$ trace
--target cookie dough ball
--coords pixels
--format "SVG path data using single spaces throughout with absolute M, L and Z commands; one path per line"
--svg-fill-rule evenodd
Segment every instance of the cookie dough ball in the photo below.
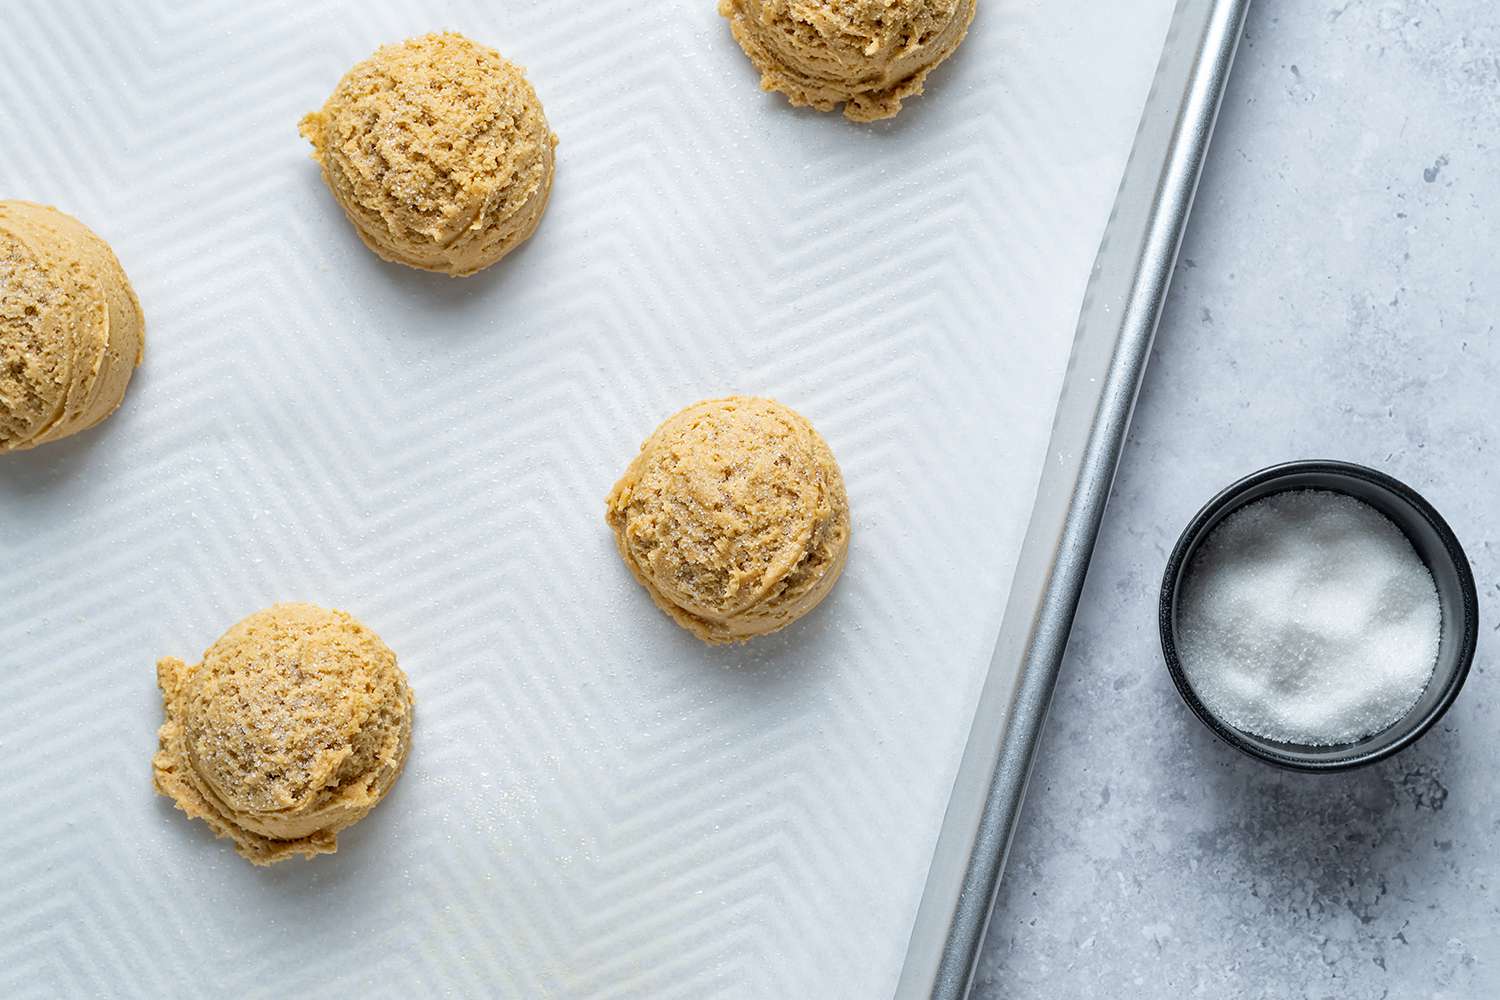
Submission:
M 128 384 L 143 355 L 145 322 L 140 304 L 111 247 L 78 220 L 54 208 L 23 201 L 0 201 L 0 453 L 24 450 L 89 429 L 107 418 L 122 402 Z
M 737 396 L 696 403 L 670 418 L 651 435 L 607 498 L 607 517 L 623 559 L 660 608 L 704 641 L 715 644 L 737 642 L 779 630 L 806 614 L 830 593 L 845 564 L 850 534 L 850 514 L 841 472 L 825 441 L 801 415 L 770 399 Z
M 155 788 L 191 817 L 205 820 L 217 835 L 232 838 L 240 855 L 261 866 L 295 856 L 335 852 L 337 832 L 364 817 L 389 791 L 401 773 L 410 749 L 413 697 L 394 654 L 377 636 L 346 613 L 304 604 L 281 604 L 251 615 L 227 631 L 193 667 L 174 657 L 160 660 L 157 669 L 166 711 L 153 764 Z
M 470 275 L 497 262 L 534 234 L 551 194 L 557 138 L 549 129 L 540 101 L 521 70 L 494 50 L 454 33 L 442 33 L 383 47 L 345 74 L 322 109 L 304 116 L 299 129 L 311 143 L 327 184 L 367 245 L 380 257 L 417 268 L 459 276 Z
M 922 92 L 926 75 L 954 52 L 964 37 L 976 11 L 976 0 L 720 0 L 719 12 L 729 19 L 733 35 L 762 75 L 761 89 L 784 92 L 792 104 L 829 112 L 843 103 L 846 118 L 864 122 L 894 117 L 900 110 L 903 98 Z

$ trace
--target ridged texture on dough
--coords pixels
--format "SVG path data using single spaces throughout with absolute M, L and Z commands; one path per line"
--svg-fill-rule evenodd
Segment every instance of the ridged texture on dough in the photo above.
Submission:
M 395 784 L 409 753 L 413 698 L 394 654 L 377 636 L 346 613 L 304 604 L 281 604 L 253 614 L 227 631 L 194 667 L 172 657 L 160 660 L 157 671 L 166 713 L 153 766 L 155 786 L 190 816 L 205 820 L 218 835 L 233 838 L 240 855 L 263 866 L 299 854 L 309 857 L 336 850 L 336 833 L 365 816 Z
M 928 73 L 953 53 L 962 41 L 975 14 L 977 0 L 720 0 L 719 12 L 729 19 L 733 35 L 762 74 L 761 88 L 783 92 L 792 104 L 829 112 L 843 103 L 845 116 L 854 121 L 872 121 L 896 116 L 905 97 L 921 93 Z
M 89 429 L 107 418 L 121 403 L 130 379 L 143 354 L 145 322 L 141 307 L 111 247 L 79 221 L 55 208 L 22 201 L 0 201 L 0 453 L 28 449 Z
M 443 32 L 383 47 L 344 76 L 321 110 L 304 116 L 299 129 L 312 144 L 327 184 L 367 245 L 383 259 L 462 277 L 492 265 L 529 238 L 537 228 L 548 201 L 554 173 L 556 136 L 551 132 L 538 97 L 521 70 L 494 50 L 454 33 Z
M 769 398 L 730 397 L 696 403 L 668 419 L 645 443 L 607 499 L 607 517 L 622 557 L 661 609 L 704 641 L 717 644 L 741 641 L 781 629 L 810 611 L 830 592 L 845 564 L 850 534 L 849 508 L 841 472 L 825 441 L 802 416 Z

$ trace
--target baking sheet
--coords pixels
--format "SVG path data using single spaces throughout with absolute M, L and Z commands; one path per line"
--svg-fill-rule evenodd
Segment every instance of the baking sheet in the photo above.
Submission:
M 0 466 L 0 994 L 186 995 L 212 986 L 244 995 L 438 992 L 516 996 L 879 996 L 893 992 L 1044 461 L 1079 304 L 1167 30 L 1169 0 L 986 2 L 968 42 L 895 123 L 862 129 L 755 92 L 754 75 L 708 2 L 141 3 L 17 1 L 0 36 L 0 196 L 56 202 L 113 242 L 148 311 L 148 355 L 123 409 L 99 430 Z M 350 609 L 399 654 L 419 699 L 414 751 L 403 782 L 330 858 L 256 871 L 148 791 L 159 710 L 151 665 L 158 655 L 195 656 L 231 623 L 259 606 L 298 598 Z M 844 466 L 856 525 L 849 570 L 831 599 L 799 627 L 739 650 L 705 650 L 655 611 L 612 552 L 601 500 L 643 436 L 681 404 L 730 390 L 773 394 L 811 417 Z M 364 251 L 323 187 L 294 126 L 376 44 L 445 26 L 469 33 L 526 65 L 562 141 L 554 200 L 537 238 L 491 273 L 456 282 L 383 264 Z

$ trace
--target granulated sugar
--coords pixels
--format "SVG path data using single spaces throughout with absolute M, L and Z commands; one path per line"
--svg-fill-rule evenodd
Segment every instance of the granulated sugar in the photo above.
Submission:
M 1400 719 L 1417 701 L 1435 669 L 1441 626 L 1439 599 L 1432 577 L 1404 534 L 1386 516 L 1352 497 L 1326 491 L 1309 490 L 1274 494 L 1229 515 L 1204 541 L 1192 561 L 1178 597 L 1176 641 L 1183 669 L 1194 692 L 1213 714 L 1234 727 L 1272 740 L 1317 745 L 1348 743 L 1380 731 Z

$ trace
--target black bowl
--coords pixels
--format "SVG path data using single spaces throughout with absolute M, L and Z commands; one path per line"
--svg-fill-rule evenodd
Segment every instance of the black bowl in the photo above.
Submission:
M 1289 769 L 1322 772 L 1350 769 L 1387 758 L 1415 742 L 1435 724 L 1454 701 L 1470 670 L 1478 636 L 1478 598 L 1470 566 L 1457 538 L 1435 509 L 1411 488 L 1389 476 L 1363 466 L 1333 461 L 1300 461 L 1270 467 L 1246 477 L 1218 494 L 1194 517 L 1175 545 L 1165 569 L 1159 607 L 1160 638 L 1167 667 L 1181 696 L 1196 716 L 1226 743 L 1260 760 Z M 1194 693 L 1178 657 L 1175 638 L 1176 604 L 1180 586 L 1200 544 L 1229 514 L 1268 495 L 1295 490 L 1324 490 L 1352 496 L 1386 515 L 1406 536 L 1433 576 L 1441 606 L 1441 634 L 1435 671 L 1422 695 L 1406 715 L 1382 731 L 1348 744 L 1316 746 L 1274 741 L 1233 727 L 1213 715 Z

